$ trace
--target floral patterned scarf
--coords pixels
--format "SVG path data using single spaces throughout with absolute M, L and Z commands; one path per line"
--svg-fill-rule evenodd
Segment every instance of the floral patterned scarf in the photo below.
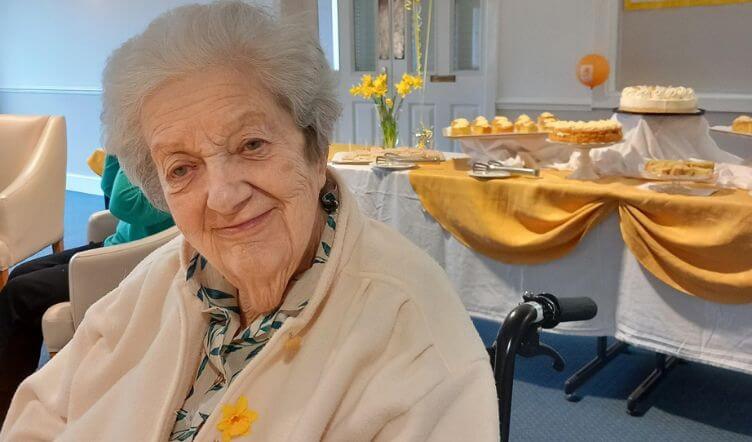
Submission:
M 196 294 L 204 306 L 203 313 L 210 318 L 204 339 L 204 349 L 194 382 L 187 395 L 183 405 L 178 413 L 169 441 L 192 441 L 210 415 L 217 406 L 234 379 L 263 348 L 276 331 L 280 329 L 287 318 L 296 316 L 305 308 L 328 259 L 336 227 L 337 214 L 336 209 L 328 213 L 317 252 L 310 268 L 290 281 L 284 301 L 277 309 L 257 318 L 242 330 L 236 289 L 197 252 L 187 266 L 186 280 L 195 279 L 200 287 Z M 327 194 L 325 198 L 336 199 L 335 194 Z

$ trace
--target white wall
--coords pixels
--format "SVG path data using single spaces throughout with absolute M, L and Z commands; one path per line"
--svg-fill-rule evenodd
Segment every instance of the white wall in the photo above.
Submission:
M 161 13 L 176 6 L 192 3 L 207 3 L 205 0 L 0 0 L 0 113 L 23 114 L 57 114 L 66 116 L 68 133 L 68 189 L 97 192 L 99 180 L 87 167 L 85 161 L 91 151 L 100 145 L 100 112 L 101 72 L 108 55 L 130 37 L 143 30 L 150 21 Z M 256 0 L 276 11 L 276 0 Z
M 618 87 L 641 84 L 651 80 L 655 84 L 671 84 L 680 81 L 693 87 L 700 93 L 721 94 L 752 94 L 752 4 L 736 4 L 717 7 L 678 8 L 644 11 L 624 11 L 621 16 L 619 51 L 620 68 L 616 79 Z
M 752 26 L 744 26 L 752 17 L 752 4 L 623 12 L 621 0 L 570 0 L 562 1 L 540 0 L 500 0 L 500 12 L 498 32 L 499 52 L 499 70 L 497 89 L 497 108 L 504 110 L 535 109 L 574 111 L 587 111 L 593 108 L 610 108 L 618 103 L 617 77 L 625 80 L 656 84 L 665 83 L 670 77 L 673 84 L 695 86 L 700 94 L 700 105 L 710 110 L 722 112 L 752 112 L 752 56 L 748 55 L 752 42 Z M 575 76 L 575 65 L 582 56 L 590 52 L 602 53 L 610 59 L 612 70 L 610 82 L 592 93 L 578 82 Z
M 562 106 L 574 108 L 591 105 L 590 92 L 578 82 L 575 76 L 575 65 L 578 59 L 592 51 L 594 19 L 593 0 L 570 0 L 562 1 L 540 0 L 500 0 L 500 19 L 497 31 L 499 51 L 498 63 L 497 104 L 500 108 L 524 108 L 544 105 L 552 109 Z

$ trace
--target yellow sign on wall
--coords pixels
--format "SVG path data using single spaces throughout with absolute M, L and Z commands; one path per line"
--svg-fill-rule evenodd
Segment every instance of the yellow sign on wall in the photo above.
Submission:
M 624 10 L 630 10 L 653 9 L 672 8 L 698 6 L 704 6 L 723 5 L 741 3 L 747 3 L 752 2 L 752 0 L 624 0 Z

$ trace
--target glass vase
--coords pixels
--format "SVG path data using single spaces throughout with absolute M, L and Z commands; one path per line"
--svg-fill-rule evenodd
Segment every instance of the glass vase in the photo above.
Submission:
M 396 147 L 398 140 L 399 133 L 397 121 L 394 115 L 384 115 L 381 119 L 380 124 L 382 132 L 382 146 L 387 149 L 391 149 Z

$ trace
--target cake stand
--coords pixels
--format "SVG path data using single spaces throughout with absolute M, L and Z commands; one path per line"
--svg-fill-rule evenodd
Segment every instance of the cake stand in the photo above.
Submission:
M 590 150 L 592 149 L 610 146 L 623 141 L 623 139 L 618 141 L 602 143 L 576 143 L 556 141 L 547 138 L 546 142 L 571 146 L 577 149 L 580 153 L 579 158 L 574 171 L 566 177 L 567 179 L 586 180 L 596 180 L 600 178 L 595 168 L 590 155 Z
M 693 116 L 697 116 L 704 115 L 706 111 L 704 109 L 698 108 L 690 112 L 662 112 L 656 111 L 652 112 L 646 111 L 635 111 L 622 109 L 617 107 L 613 109 L 614 113 L 630 114 L 634 115 L 655 116 L 662 116 L 669 117 L 676 116 L 680 117 Z

